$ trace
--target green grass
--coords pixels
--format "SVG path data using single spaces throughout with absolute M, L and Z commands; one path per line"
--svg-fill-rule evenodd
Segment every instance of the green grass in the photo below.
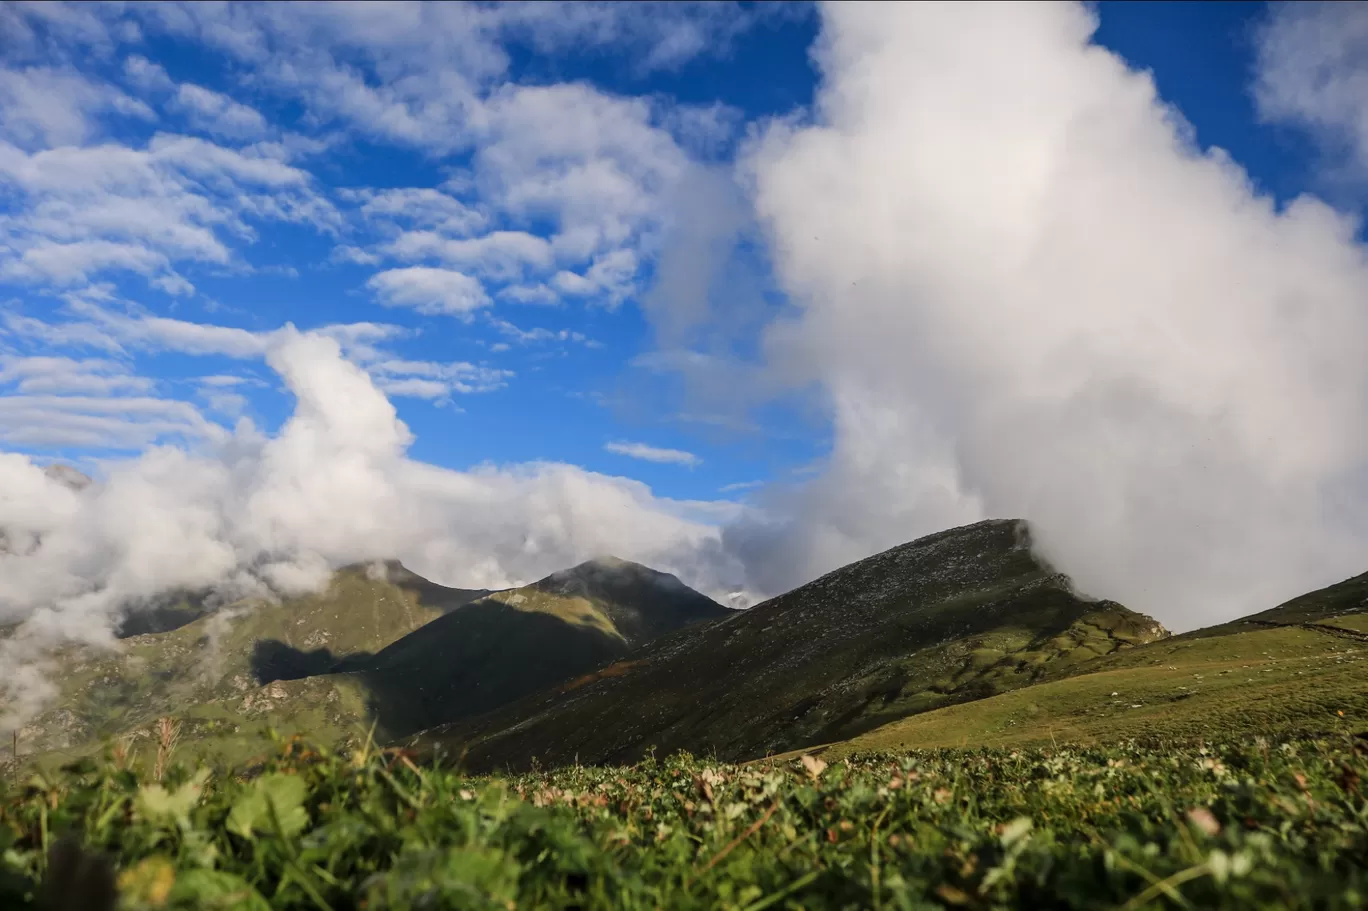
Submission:
M 546 908 L 618 909 L 1035 908 L 1359 908 L 1368 900 L 1368 810 L 1361 787 L 1368 768 L 1368 744 L 1352 737 L 1280 741 L 1251 738 L 1230 744 L 918 752 L 861 754 L 829 765 L 818 759 L 727 765 L 680 756 L 626 768 L 578 767 L 506 778 L 471 778 L 451 769 L 417 766 L 404 753 L 363 751 L 347 758 L 287 743 L 246 775 L 172 768 L 160 783 L 115 757 L 40 776 L 0 793 L 0 907 L 33 908 L 52 848 L 68 837 L 113 859 L 125 908 L 469 909 Z
M 1220 738 L 1362 729 L 1368 722 L 1368 643 L 1293 625 L 1224 635 L 1179 637 L 1128 650 L 1080 667 L 1076 675 L 976 701 L 902 719 L 832 747 L 835 756 L 867 749 L 905 749 L 971 744 L 998 747 L 1048 744 L 1052 742 L 1105 743 L 1140 737 Z

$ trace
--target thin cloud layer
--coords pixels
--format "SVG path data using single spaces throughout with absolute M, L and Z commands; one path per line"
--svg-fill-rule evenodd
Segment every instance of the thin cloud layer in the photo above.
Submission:
M 657 447 L 645 443 L 626 441 L 612 441 L 604 445 L 605 451 L 635 459 L 651 462 L 667 464 L 676 464 L 692 468 L 701 463 L 702 459 L 692 452 L 677 449 Z

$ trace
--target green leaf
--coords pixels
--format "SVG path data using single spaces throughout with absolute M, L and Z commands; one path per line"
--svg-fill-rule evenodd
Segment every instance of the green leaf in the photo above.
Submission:
M 173 904 L 204 911 L 215 911 L 231 909 L 235 911 L 269 911 L 269 904 L 252 885 L 240 877 L 229 873 L 209 870 L 192 870 L 182 873 L 177 880 L 171 894 Z
M 202 768 L 189 780 L 170 793 L 160 784 L 145 785 L 139 789 L 136 800 L 136 811 L 141 818 L 151 823 L 177 823 L 188 824 L 189 813 L 199 801 L 210 772 Z
M 308 825 L 308 815 L 303 805 L 307 795 L 306 785 L 300 777 L 279 773 L 271 773 L 256 779 L 249 788 L 233 805 L 226 824 L 229 831 L 250 840 L 258 833 L 273 831 L 278 823 L 281 834 L 287 837 L 296 835 Z
M 1000 835 L 1003 845 L 1010 846 L 1024 838 L 1032 829 L 1032 820 L 1027 817 L 1018 817 L 1000 827 Z

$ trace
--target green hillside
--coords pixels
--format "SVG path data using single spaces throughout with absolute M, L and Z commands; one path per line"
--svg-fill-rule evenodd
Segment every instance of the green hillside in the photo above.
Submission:
M 281 677 L 300 676 L 300 660 L 327 669 L 350 656 L 373 653 L 484 592 L 444 589 L 394 564 L 341 569 L 321 593 L 275 602 L 242 600 L 166 632 L 124 638 L 117 653 L 72 647 L 56 656 L 54 679 L 62 689 L 56 705 L 18 731 L 21 754 L 83 752 L 107 737 L 125 735 L 137 738 L 150 736 L 149 727 L 160 716 L 185 714 L 192 706 L 209 706 L 225 731 L 252 724 L 263 715 L 263 685 Z M 209 733 L 213 728 L 186 727 L 185 735 Z
M 268 725 L 284 733 L 301 732 L 323 744 L 357 743 L 371 733 L 383 740 L 483 712 L 608 664 L 659 630 L 730 615 L 729 611 L 669 576 L 635 564 L 607 559 L 587 563 L 522 588 L 498 592 L 447 589 L 392 563 L 342 569 L 322 593 L 275 603 L 237 603 L 166 632 L 129 637 L 116 655 L 72 648 L 57 658 L 61 696 L 53 708 L 20 730 L 21 755 L 51 763 L 92 751 L 112 737 L 136 752 L 152 751 L 160 718 L 172 719 L 180 741 L 202 758 L 239 763 L 260 748 L 260 730 Z
M 1055 668 L 1071 666 L 1167 635 L 1158 622 L 1111 602 L 1090 602 L 1074 594 L 1067 579 L 1032 555 L 1025 526 L 1017 521 L 989 521 L 932 535 L 853 564 L 724 621 L 668 635 L 602 671 L 482 717 L 425 733 L 416 743 L 464 758 L 475 767 L 522 767 L 535 757 L 544 763 L 633 761 L 654 747 L 665 753 L 680 749 L 735 759 L 850 737 L 908 715 L 1030 685 Z
M 543 689 L 598 669 L 661 634 L 692 624 L 729 617 L 732 612 L 667 575 L 633 563 L 609 558 L 587 562 L 524 587 L 496 593 L 438 619 L 365 660 L 349 663 L 368 694 L 369 713 L 377 725 L 377 736 L 389 739 L 487 712 Z
M 1368 721 L 1368 616 L 1363 610 L 1368 575 L 1361 575 L 1251 616 L 1132 649 L 1073 668 L 1070 676 L 980 701 L 903 719 L 832 747 L 837 756 L 868 749 L 903 749 L 961 745 L 1010 746 L 1062 743 L 1113 743 L 1130 738 L 1190 739 L 1306 735 L 1361 730 Z

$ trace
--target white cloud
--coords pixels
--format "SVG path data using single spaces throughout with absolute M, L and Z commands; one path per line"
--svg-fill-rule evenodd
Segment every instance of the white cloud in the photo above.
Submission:
M 503 387 L 513 375 L 513 371 L 476 365 L 468 362 L 454 362 L 444 363 L 398 359 L 386 359 L 364 365 L 381 390 L 392 396 L 407 396 L 428 399 L 448 399 L 452 393 L 466 394 L 490 392 Z
M 182 401 L 141 396 L 21 394 L 0 396 L 0 441 L 11 446 L 140 450 L 161 440 L 212 438 L 222 433 L 222 428 L 208 421 L 190 404 Z
M 412 231 L 402 233 L 384 248 L 384 252 L 401 260 L 435 259 L 446 264 L 468 269 L 477 274 L 498 281 L 518 280 L 528 268 L 544 270 L 554 262 L 552 247 L 545 239 L 526 232 L 501 230 L 478 237 L 465 239 L 448 238 L 431 231 Z
M 694 467 L 701 463 L 701 459 L 693 453 L 676 449 L 654 447 L 640 442 L 614 441 L 605 444 L 604 449 L 609 452 L 635 459 L 657 463 L 683 465 L 687 467 Z
M 509 60 L 503 42 L 512 39 L 546 53 L 572 48 L 630 48 L 638 73 L 674 68 L 699 55 L 727 54 L 732 39 L 766 18 L 795 14 L 780 4 L 746 7 L 732 3 L 686 3 L 647 7 L 610 3 L 427 4 L 394 2 L 378 8 L 363 4 L 204 5 L 167 3 L 129 9 L 147 29 L 197 41 L 228 54 L 253 68 L 256 83 L 304 102 L 319 121 L 341 121 L 361 133 L 442 153 L 465 148 L 484 123 L 484 97 L 507 78 Z
M 125 58 L 123 66 L 124 75 L 128 82 L 141 91 L 149 93 L 169 93 L 175 89 L 175 84 L 164 68 L 140 55 L 134 54 Z
M 29 154 L 0 141 L 0 185 L 17 195 L 19 202 L 0 218 L 0 274 L 15 280 L 67 284 L 86 282 L 109 270 L 125 270 L 146 276 L 172 294 L 187 293 L 189 283 L 174 271 L 175 263 L 194 262 L 227 265 L 234 260 L 228 240 L 251 241 L 255 236 L 248 219 L 302 222 L 329 231 L 339 222 L 335 209 L 313 189 L 309 175 L 279 159 L 272 148 L 227 149 L 194 137 L 158 135 L 142 150 L 115 145 L 52 149 Z
M 598 343 L 580 332 L 572 330 L 551 330 L 539 327 L 526 331 L 507 321 L 491 317 L 490 323 L 497 331 L 521 345 L 548 342 L 570 342 L 582 344 L 588 347 L 601 347 Z
M 237 375 L 209 375 L 198 378 L 198 382 L 203 385 L 218 388 L 230 388 L 235 386 L 255 384 L 260 381 L 255 381 L 251 378 Z
M 0 136 L 24 148 L 79 144 L 98 132 L 97 115 L 109 113 L 155 121 L 155 114 L 144 104 L 112 86 L 93 82 L 75 70 L 36 66 L 20 69 L 10 69 L 0 66 Z
M 612 97 L 583 84 L 517 87 L 495 95 L 488 104 L 488 122 L 476 160 L 476 181 L 484 197 L 515 218 L 553 218 L 558 227 L 551 240 L 561 260 L 576 263 L 638 242 L 655 230 L 663 202 L 675 182 L 687 171 L 688 159 L 667 131 L 651 125 L 651 108 L 643 100 Z
M 194 84 L 184 83 L 178 87 L 175 97 L 175 107 L 186 114 L 194 129 L 230 139 L 253 139 L 261 137 L 269 132 L 269 127 L 264 117 L 254 108 L 237 102 L 225 95 Z
M 490 300 L 477 279 L 453 270 L 415 266 L 389 270 L 376 274 L 367 282 L 367 286 L 375 291 L 383 304 L 394 307 L 411 307 L 422 313 L 467 316 L 475 310 L 490 305 Z
M 25 357 L 0 355 L 0 384 L 15 383 L 17 392 L 29 394 L 44 393 L 69 393 L 103 395 L 125 392 L 146 392 L 154 385 L 149 378 L 130 375 L 125 365 L 108 359 L 74 359 L 66 357 L 42 356 Z
M 65 312 L 73 318 L 63 322 L 50 322 L 0 311 L 7 332 L 17 338 L 57 347 L 91 348 L 118 353 L 134 349 L 155 352 L 174 352 L 193 355 L 217 355 L 241 359 L 261 358 L 280 337 L 295 332 L 294 326 L 260 331 L 158 316 L 126 301 L 119 301 L 99 287 L 67 296 Z M 340 343 L 349 358 L 362 363 L 388 357 L 378 344 L 403 337 L 408 331 L 392 324 L 363 322 L 320 326 L 311 331 Z M 231 384 L 233 377 L 211 377 L 211 384 Z
M 818 118 L 809 125 L 776 126 L 751 160 L 758 211 L 770 234 L 780 277 L 801 315 L 772 325 L 765 344 L 777 376 L 820 385 L 834 420 L 835 442 L 823 475 L 796 491 L 761 494 L 770 521 L 729 529 L 727 547 L 748 561 L 753 587 L 771 591 L 882 548 L 982 514 L 1033 520 L 1044 550 L 1087 591 L 1122 601 L 1181 629 L 1224 620 L 1362 571 L 1368 540 L 1364 504 L 1368 443 L 1368 317 L 1361 304 L 1368 264 L 1353 221 L 1306 197 L 1280 210 L 1224 154 L 1193 149 L 1177 113 L 1157 99 L 1152 79 L 1090 43 L 1095 13 L 1073 4 L 999 5 L 990 10 L 939 4 L 884 6 L 825 6 Z
M 734 514 L 709 505 L 659 500 L 642 484 L 553 463 L 452 471 L 410 460 L 406 454 L 412 435 L 367 373 L 345 360 L 335 340 L 287 332 L 275 338 L 267 358 L 297 398 L 294 412 L 277 436 L 265 437 L 247 423 L 192 450 L 171 446 L 157 447 L 133 459 L 105 463 L 98 483 L 78 494 L 49 482 L 35 464 L 22 456 L 0 454 L 0 499 L 26 507 L 7 511 L 6 521 L 22 534 L 42 536 L 28 556 L 0 555 L 0 622 L 26 621 L 20 632 L 0 646 L 0 682 L 12 707 L 18 689 L 26 710 L 41 696 L 28 669 L 44 650 L 67 640 L 107 641 L 119 612 L 131 599 L 175 588 L 217 587 L 226 591 L 260 590 L 263 584 L 303 586 L 321 583 L 329 566 L 397 556 L 416 570 L 448 584 L 493 587 L 521 584 L 592 556 L 611 552 L 685 574 L 700 585 L 710 581 L 703 555 L 716 545 L 715 519 Z M 449 367 L 409 365 L 405 370 L 438 374 Z
M 499 291 L 498 296 L 501 300 L 506 300 L 521 304 L 530 304 L 546 306 L 554 306 L 561 303 L 560 294 L 543 284 L 532 285 L 513 285 L 507 286 Z
M 360 203 L 358 211 L 363 218 L 372 224 L 399 233 L 398 225 L 435 231 L 447 236 L 468 236 L 486 226 L 486 215 L 449 194 L 433 188 L 392 188 L 385 190 L 363 189 L 342 191 L 343 198 Z
M 1308 130 L 1323 143 L 1334 158 L 1345 157 L 1358 169 L 1360 179 L 1368 176 L 1368 4 L 1308 2 L 1291 4 L 1269 4 L 1267 20 L 1257 35 L 1257 73 L 1253 92 L 1262 118 Z

